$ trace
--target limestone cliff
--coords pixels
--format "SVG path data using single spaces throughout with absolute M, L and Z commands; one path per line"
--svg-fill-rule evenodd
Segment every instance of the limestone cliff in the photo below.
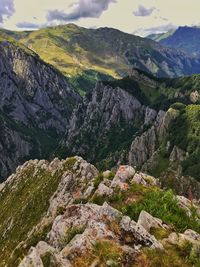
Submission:
M 30 51 L 5 39 L 0 41 L 0 116 L 1 124 L 0 147 L 0 178 L 6 178 L 10 172 L 14 170 L 18 164 L 31 157 L 46 157 L 43 146 L 49 142 L 50 145 L 64 132 L 67 125 L 73 109 L 81 98 L 72 91 L 71 91 L 65 78 L 51 66 L 43 62 L 40 58 Z

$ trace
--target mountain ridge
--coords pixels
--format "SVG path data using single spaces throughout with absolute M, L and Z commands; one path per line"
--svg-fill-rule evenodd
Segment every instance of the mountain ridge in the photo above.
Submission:
M 10 34 L 23 44 L 39 54 L 42 59 L 59 69 L 65 76 L 69 77 L 69 81 L 73 87 L 82 92 L 93 88 L 96 82 L 101 79 L 119 78 L 125 76 L 131 72 L 132 68 L 136 67 L 152 73 L 158 76 L 175 76 L 188 75 L 199 72 L 200 59 L 191 56 L 179 50 L 167 48 L 151 40 L 129 34 L 116 29 L 106 27 L 97 29 L 88 29 L 71 24 L 67 24 L 54 27 L 50 27 L 39 30 L 33 32 L 16 35 L 16 33 Z
M 164 45 L 172 48 L 181 49 L 186 52 L 195 56 L 199 56 L 200 52 L 199 47 L 199 45 L 200 27 L 197 26 L 193 27 L 185 26 L 181 26 L 183 27 L 178 27 L 176 30 L 172 31 L 159 35 L 150 36 L 147 38 L 153 39 Z

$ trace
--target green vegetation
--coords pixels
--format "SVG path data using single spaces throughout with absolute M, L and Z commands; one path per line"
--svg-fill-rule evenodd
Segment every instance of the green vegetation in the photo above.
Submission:
M 136 203 L 131 203 L 125 206 L 125 214 L 131 217 L 132 219 L 137 220 L 139 215 L 142 210 L 145 210 L 153 216 L 159 218 L 166 223 L 173 225 L 177 231 L 181 232 L 189 228 L 193 229 L 200 233 L 200 225 L 197 221 L 198 217 L 196 211 L 191 218 L 187 215 L 186 211 L 179 207 L 177 202 L 172 191 L 162 191 L 159 190 L 147 192 L 141 200 Z
M 167 153 L 166 149 L 166 145 L 164 142 L 164 144 L 160 146 L 159 152 L 157 157 L 156 158 L 156 164 L 151 171 L 151 174 L 155 177 L 159 178 L 162 173 L 162 172 L 166 171 L 169 166 L 169 153 Z
M 200 181 L 200 175 L 199 177 L 200 169 L 200 165 L 199 161 L 200 155 L 200 148 L 199 150 L 200 144 L 200 105 L 190 105 L 188 106 L 182 107 L 180 111 L 180 115 L 172 122 L 170 130 L 170 141 L 172 145 L 175 145 L 189 153 L 189 156 L 182 162 L 183 172 L 184 175 L 189 175 L 194 177 Z
M 181 267 L 199 267 L 200 265 L 200 259 L 199 257 L 200 253 L 200 249 L 198 246 L 192 245 L 190 242 L 186 241 L 181 245 L 169 245 L 165 246 L 165 250 L 161 251 L 161 250 L 145 248 L 139 255 L 136 259 L 136 261 L 133 267 L 142 267 L 146 266 L 151 267 Z
M 115 193 L 110 197 L 106 198 L 98 195 L 94 195 L 91 201 L 96 204 L 101 205 L 106 201 L 112 205 L 115 208 L 121 211 L 123 214 L 128 216 L 134 220 L 137 221 L 140 213 L 143 209 L 149 213 L 153 216 L 159 218 L 166 223 L 173 225 L 176 231 L 182 232 L 187 229 L 192 229 L 200 233 L 200 225 L 197 220 L 198 216 L 196 210 L 191 210 L 193 216 L 189 217 L 186 212 L 186 211 L 178 206 L 178 203 L 172 191 L 171 190 L 163 191 L 156 187 L 147 187 L 136 184 L 132 184 L 128 190 L 123 191 L 119 189 L 115 190 Z
M 107 266 L 106 262 L 110 260 L 111 264 L 110 266 L 114 267 L 118 267 L 122 266 L 121 264 L 123 253 L 121 249 L 114 243 L 116 242 L 105 240 L 100 240 L 102 241 L 97 241 L 94 246 L 93 252 L 97 259 L 98 259 L 100 266 L 105 267 Z
M 27 160 L 31 158 L 36 158 L 41 159 L 48 158 L 51 154 L 56 148 L 61 138 L 55 131 L 45 131 L 36 127 L 29 127 L 21 123 L 17 122 L 13 120 L 7 115 L 6 116 L 5 112 L 0 111 L 0 121 L 2 125 L 6 124 L 7 127 L 12 130 L 17 132 L 22 136 L 24 140 L 26 140 L 31 144 L 32 148 L 28 159 L 25 158 L 23 161 Z M 1 138 L 5 138 L 4 137 L 0 135 L 0 139 Z M 3 139 L 2 139 L 2 143 L 3 143 Z
M 55 263 L 54 257 L 51 252 L 47 252 L 46 254 L 41 257 L 43 265 L 45 266 L 43 267 L 59 267 L 58 264 Z
M 49 206 L 49 201 L 51 197 L 56 190 L 64 171 L 67 171 L 75 160 L 74 157 L 70 159 L 66 160 L 66 168 L 59 172 L 56 172 L 53 176 L 47 169 L 39 168 L 35 164 L 31 163 L 26 167 L 23 170 L 20 174 L 18 182 L 14 181 L 7 185 L 5 189 L 0 194 L 0 211 L 1 215 L 0 220 L 0 233 L 1 237 L 0 248 L 1 252 L 0 257 L 0 266 L 5 266 L 7 262 L 9 267 L 18 265 L 21 258 L 26 254 L 30 247 L 34 245 L 41 240 L 45 240 L 47 232 L 50 230 L 51 224 L 45 226 L 43 230 L 32 235 L 26 242 L 27 247 L 23 247 L 16 250 L 15 249 L 19 243 L 26 240 L 28 232 L 35 226 L 38 224 L 45 214 Z M 10 258 L 11 253 L 13 257 Z M 16 251 L 12 254 L 13 250 Z
M 73 227 L 67 230 L 67 231 L 65 235 L 60 241 L 60 245 L 61 247 L 65 247 L 76 235 L 81 234 L 85 231 L 85 226 L 80 227 L 80 226 L 78 227 Z
M 162 62 L 166 62 L 172 74 L 180 75 L 194 73 L 196 72 L 196 64 L 191 64 L 189 69 L 186 63 L 180 59 L 183 63 L 183 68 L 178 65 L 176 61 L 168 58 L 162 49 L 158 49 L 156 44 L 151 40 L 142 38 L 122 32 L 118 30 L 106 28 L 96 29 L 86 29 L 73 24 L 69 24 L 37 30 L 29 32 L 14 32 L 1 30 L 0 35 L 5 35 L 9 38 L 15 39 L 28 48 L 29 53 L 37 53 L 43 60 L 52 65 L 67 77 L 74 88 L 83 94 L 89 90 L 97 80 L 104 80 L 124 77 L 131 73 L 132 68 L 136 66 L 141 69 L 152 72 L 153 74 L 165 77 L 169 75 L 163 66 Z M 140 53 L 138 53 L 138 47 L 140 47 Z M 146 63 L 151 59 L 150 64 Z M 153 95 L 157 94 L 154 90 Z M 151 93 L 147 92 L 148 96 Z M 189 60 L 192 61 L 191 57 Z

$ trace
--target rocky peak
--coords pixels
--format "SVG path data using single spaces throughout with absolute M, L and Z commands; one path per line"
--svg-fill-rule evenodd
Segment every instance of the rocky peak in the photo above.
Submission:
M 189 240 L 194 248 L 200 243 L 199 235 L 196 231 L 198 224 L 197 217 L 193 217 L 191 201 L 179 196 L 175 197 L 169 192 L 163 191 L 159 186 L 159 182 L 153 177 L 137 171 L 132 167 L 127 165 L 121 165 L 115 175 L 108 170 L 101 175 L 95 167 L 79 157 L 75 157 L 64 160 L 55 159 L 51 162 L 43 160 L 32 160 L 17 168 L 16 173 L 9 177 L 2 187 L 0 193 L 0 209 L 2 217 L 5 223 L 0 225 L 0 232 L 4 239 L 0 245 L 4 249 L 0 256 L 0 266 L 40 267 L 57 265 L 62 266 L 77 266 L 81 261 L 90 266 L 117 264 L 124 266 L 132 266 L 143 254 L 143 248 L 154 250 L 160 253 L 168 252 L 169 246 L 181 246 L 178 240 Z M 163 205 L 162 201 L 172 201 L 175 206 L 188 221 L 188 227 L 192 226 L 189 218 L 196 221 L 193 225 L 194 229 L 175 234 L 174 229 L 180 224 L 169 220 L 163 221 L 163 213 L 160 219 L 148 212 L 150 207 L 145 202 L 151 193 L 150 200 L 154 194 L 164 194 L 160 204 L 165 206 L 167 212 L 171 212 L 176 217 L 168 202 Z M 132 212 L 144 203 L 148 211 L 141 209 L 137 218 L 133 219 Z M 198 203 L 193 201 L 195 207 L 199 209 Z M 10 245 L 9 240 L 14 235 L 15 237 Z M 163 234 L 158 238 L 158 231 Z M 157 206 L 160 211 L 164 207 Z M 158 205 L 153 201 L 151 205 Z M 42 195 L 45 190 L 45 196 Z

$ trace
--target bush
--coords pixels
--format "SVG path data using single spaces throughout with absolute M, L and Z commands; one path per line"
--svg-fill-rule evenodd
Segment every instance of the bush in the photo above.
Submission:
M 142 200 L 136 203 L 133 203 L 126 205 L 126 215 L 130 216 L 133 220 L 137 220 L 139 215 L 142 210 L 144 210 L 151 214 L 152 216 L 157 217 L 164 221 L 166 223 L 173 225 L 177 231 L 183 231 L 190 228 L 200 233 L 200 224 L 196 220 L 196 215 L 194 212 L 192 217 L 188 216 L 185 210 L 179 207 L 177 202 L 172 191 L 168 190 L 169 191 L 152 191 L 148 192 L 144 195 Z
M 114 243 L 116 242 L 106 240 L 102 240 L 96 242 L 93 249 L 93 252 L 96 257 L 103 266 L 108 266 L 106 265 L 107 261 L 111 261 L 112 263 L 111 267 L 112 266 L 118 267 L 122 266 L 120 263 L 122 259 L 122 250 Z M 98 265 L 101 266 L 102 266 L 102 265 Z

